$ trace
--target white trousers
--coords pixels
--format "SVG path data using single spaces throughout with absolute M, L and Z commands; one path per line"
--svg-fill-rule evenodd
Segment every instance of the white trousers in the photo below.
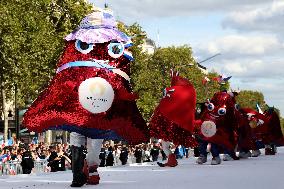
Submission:
M 71 132 L 70 135 L 70 145 L 77 146 L 77 147 L 86 146 L 88 154 L 87 152 L 86 160 L 88 164 L 88 166 L 97 165 L 101 164 L 100 163 L 100 161 L 99 156 L 103 140 L 104 139 L 92 139 L 84 136 L 75 132 Z
M 170 148 L 171 142 L 167 141 L 161 140 L 162 148 L 164 152 L 167 156 L 170 156 L 168 155 L 172 153 L 172 152 Z

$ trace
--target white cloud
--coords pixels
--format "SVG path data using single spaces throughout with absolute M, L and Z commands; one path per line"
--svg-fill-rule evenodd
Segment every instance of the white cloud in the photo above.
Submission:
M 235 34 L 221 37 L 211 41 L 200 44 L 192 48 L 199 52 L 197 57 L 208 57 L 213 54 L 217 53 L 221 53 L 221 55 L 213 59 L 209 62 L 202 64 L 209 68 L 226 75 L 231 75 L 235 78 L 237 78 L 245 82 L 252 82 L 260 78 L 274 78 L 276 79 L 283 78 L 284 62 L 283 52 L 284 48 L 283 43 L 279 39 L 274 36 L 267 35 L 257 36 L 244 36 Z
M 178 0 L 176 1 L 168 0 L 113 0 L 108 0 L 107 2 L 112 9 L 119 14 L 119 16 L 124 18 L 140 20 L 141 18 L 148 17 L 165 17 L 185 15 L 190 15 L 194 13 L 200 13 L 200 12 L 204 13 L 209 11 L 215 11 L 222 12 L 230 10 L 242 9 L 245 7 L 252 7 L 261 4 L 266 4 L 268 0 L 249 0 L 251 1 L 243 0 L 213 0 L 215 1 L 209 0 L 199 0 L 198 2 L 195 0 Z M 100 1 L 92 0 L 88 0 L 98 6 L 102 7 L 104 2 Z
M 232 60 L 222 60 L 220 65 L 219 63 L 219 69 L 228 74 L 232 75 L 232 76 L 240 79 L 244 82 L 249 82 L 258 79 L 262 78 L 275 79 L 281 79 L 283 76 L 284 64 L 284 60 L 282 61 L 257 60 L 249 58 L 250 59 L 238 59 L 234 61 Z
M 252 36 L 232 35 L 227 35 L 229 36 L 224 36 L 208 43 L 206 43 L 206 47 L 205 47 L 209 54 L 220 53 L 224 55 L 233 55 L 237 56 L 242 55 L 259 55 L 275 53 L 280 51 L 284 49 L 283 43 L 279 41 L 279 39 L 274 36 L 267 35 L 259 36 Z
M 256 8 L 251 7 L 251 8 L 244 10 L 240 10 L 232 12 L 227 19 L 224 20 L 223 25 L 226 29 L 228 27 L 231 28 L 236 29 L 240 31 L 263 31 L 272 32 L 280 34 L 283 34 L 284 30 L 284 26 L 283 22 L 284 16 L 284 1 L 282 0 L 276 0 L 268 6 L 263 6 Z

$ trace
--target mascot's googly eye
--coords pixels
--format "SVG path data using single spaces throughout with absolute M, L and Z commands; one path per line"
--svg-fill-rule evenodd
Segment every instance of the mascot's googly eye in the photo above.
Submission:
M 240 105 L 239 104 L 235 104 L 235 109 L 239 111 L 240 109 Z
M 124 47 L 123 43 L 119 42 L 111 42 L 108 46 L 108 54 L 112 57 L 114 58 L 118 58 L 123 55 L 124 51 Z
M 94 44 L 90 43 L 83 42 L 80 40 L 76 40 L 75 45 L 76 49 L 83 54 L 88 54 L 89 52 L 93 50 L 93 48 Z
M 221 115 L 221 116 L 226 114 L 226 109 L 225 108 L 221 108 L 218 110 L 218 114 Z
M 207 109 L 210 111 L 214 110 L 214 108 L 215 108 L 213 103 L 209 103 L 208 105 L 207 103 Z

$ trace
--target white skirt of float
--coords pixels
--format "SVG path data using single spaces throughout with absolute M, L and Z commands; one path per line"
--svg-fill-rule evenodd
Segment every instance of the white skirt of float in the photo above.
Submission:
M 201 133 L 206 137 L 211 137 L 215 135 L 217 130 L 216 128 L 216 124 L 214 122 L 210 121 L 204 121 L 201 126 Z
M 111 106 L 114 99 L 114 91 L 110 83 L 104 79 L 100 77 L 93 77 L 95 78 L 91 78 L 87 79 L 81 83 L 78 90 L 79 96 L 79 101 L 83 108 L 94 114 L 99 113 L 106 112 Z

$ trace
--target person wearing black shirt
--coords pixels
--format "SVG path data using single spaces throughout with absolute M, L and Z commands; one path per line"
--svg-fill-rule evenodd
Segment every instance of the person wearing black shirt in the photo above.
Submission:
M 59 164 L 60 158 L 58 156 L 57 151 L 56 153 L 55 148 L 54 146 L 50 148 L 51 152 L 50 157 L 49 155 L 48 161 L 49 163 L 46 165 L 51 167 L 51 172 L 57 172 L 59 168 Z
M 157 161 L 158 160 L 159 152 L 160 150 L 158 146 L 153 146 L 153 147 L 150 152 L 150 154 L 152 157 L 152 161 Z
M 99 167 L 105 167 L 106 161 L 106 153 L 105 148 L 101 148 L 101 149 L 100 153 L 99 158 L 101 161 Z
M 34 168 L 34 162 L 30 151 L 28 150 L 24 152 L 23 151 L 21 166 L 22 166 L 23 174 L 30 174 L 32 169 Z
M 108 153 L 106 159 L 106 166 L 113 166 L 114 162 L 113 150 L 111 146 L 108 148 Z
M 119 158 L 122 164 L 122 165 L 126 165 L 128 158 L 128 150 L 126 146 L 123 146 L 122 151 L 121 149 L 120 157 Z
M 136 159 L 136 163 L 142 163 L 142 148 L 141 150 L 140 146 L 136 146 L 136 148 L 134 154 L 134 155 Z

